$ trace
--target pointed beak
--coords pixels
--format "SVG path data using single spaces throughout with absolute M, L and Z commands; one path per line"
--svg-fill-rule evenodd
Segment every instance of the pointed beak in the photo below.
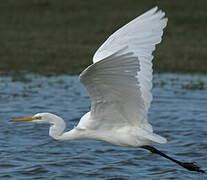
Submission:
M 9 121 L 12 122 L 23 122 L 24 120 L 24 122 L 28 121 L 32 121 L 36 119 L 35 117 L 24 117 L 26 118 L 22 118 L 11 120 Z

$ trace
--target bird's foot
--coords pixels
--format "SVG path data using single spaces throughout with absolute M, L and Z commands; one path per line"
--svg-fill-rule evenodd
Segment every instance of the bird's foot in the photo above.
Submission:
M 205 171 L 203 170 L 198 166 L 194 163 L 181 162 L 180 165 L 185 168 L 191 171 L 196 171 L 201 173 L 205 173 Z

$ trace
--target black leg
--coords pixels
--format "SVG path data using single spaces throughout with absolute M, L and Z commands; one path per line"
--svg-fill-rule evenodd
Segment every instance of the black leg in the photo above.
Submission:
M 201 173 L 205 173 L 205 171 L 200 169 L 200 167 L 199 167 L 193 163 L 188 163 L 179 161 L 172 158 L 168 156 L 162 152 L 151 146 L 145 145 L 147 146 L 143 146 L 140 148 L 143 148 L 152 152 L 153 153 L 159 154 L 159 155 L 172 161 L 185 168 L 186 169 L 190 170 L 191 171 L 196 171 Z

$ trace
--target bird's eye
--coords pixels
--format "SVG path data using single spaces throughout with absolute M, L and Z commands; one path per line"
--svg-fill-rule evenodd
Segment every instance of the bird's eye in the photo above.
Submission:
M 35 119 L 41 120 L 42 117 L 40 116 L 36 116 Z

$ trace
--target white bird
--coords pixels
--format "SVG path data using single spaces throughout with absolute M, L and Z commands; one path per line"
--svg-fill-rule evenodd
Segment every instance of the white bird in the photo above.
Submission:
M 89 93 L 91 101 L 91 111 L 85 114 L 80 120 L 78 125 L 68 132 L 64 132 L 65 127 L 65 123 L 63 119 L 51 113 L 39 113 L 31 117 L 12 120 L 13 122 L 26 121 L 31 121 L 37 123 L 47 123 L 51 125 L 49 132 L 50 136 L 57 140 L 91 139 L 104 141 L 115 145 L 133 147 L 141 147 L 171 160 L 189 170 L 203 172 L 199 167 L 192 163 L 186 163 L 175 160 L 149 145 L 156 143 L 166 143 L 166 139 L 154 133 L 152 127 L 147 119 L 147 113 L 152 100 L 151 87 L 152 89 L 152 61 L 153 57 L 152 53 L 155 49 L 155 45 L 161 42 L 163 30 L 167 24 L 167 18 L 164 18 L 165 13 L 161 11 L 157 11 L 157 6 L 136 18 L 112 34 L 101 46 L 96 52 L 93 58 L 93 64 L 86 68 L 80 75 L 80 80 L 85 86 Z

